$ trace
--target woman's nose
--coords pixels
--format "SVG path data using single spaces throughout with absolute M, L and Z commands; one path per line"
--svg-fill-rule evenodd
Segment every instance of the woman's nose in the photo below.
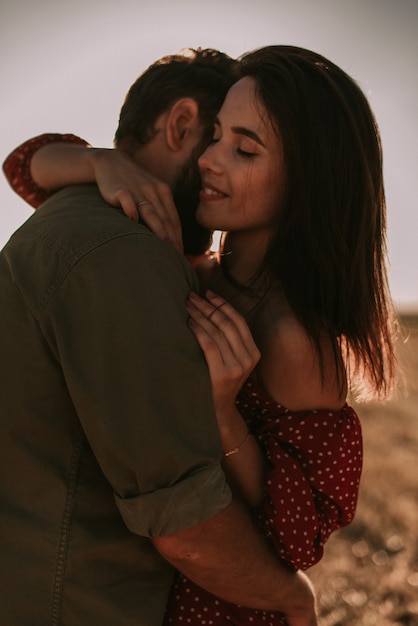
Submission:
M 214 143 L 209 145 L 199 158 L 198 161 L 198 165 L 201 170 L 215 170 L 219 169 L 219 160 L 216 155 L 217 155 L 216 147 L 218 143 Z

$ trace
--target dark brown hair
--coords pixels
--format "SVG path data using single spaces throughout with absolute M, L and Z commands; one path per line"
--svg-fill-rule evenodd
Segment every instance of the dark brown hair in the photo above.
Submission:
M 163 57 L 154 63 L 138 77 L 129 90 L 121 109 L 119 123 L 115 136 L 116 146 L 122 139 L 146 145 L 156 133 L 154 126 L 156 119 L 179 99 L 186 97 L 194 98 L 198 103 L 201 122 L 211 134 L 214 119 L 221 106 L 229 87 L 237 80 L 238 62 L 227 55 L 215 49 L 186 49 L 177 54 Z
M 392 386 L 394 374 L 394 359 L 392 330 L 393 312 L 388 290 L 386 267 L 386 212 L 382 168 L 382 153 L 378 127 L 367 100 L 360 88 L 345 72 L 325 58 L 311 51 L 289 46 L 271 46 L 248 53 L 241 58 L 241 74 L 255 79 L 257 96 L 282 141 L 287 172 L 287 188 L 275 236 L 271 243 L 261 271 L 277 279 L 293 311 L 312 339 L 322 364 L 321 338 L 325 335 L 331 340 L 336 360 L 342 349 L 351 367 L 351 381 L 367 379 L 374 395 L 385 396 Z
M 156 134 L 155 123 L 159 116 L 166 111 L 178 100 L 185 97 L 193 98 L 198 103 L 200 120 L 204 128 L 203 135 L 194 155 L 196 175 L 193 188 L 188 187 L 188 197 L 176 195 L 175 198 L 181 219 L 184 249 L 185 254 L 196 255 L 204 253 L 210 244 L 212 233 L 198 224 L 194 217 L 198 201 L 198 192 L 200 188 L 200 179 L 197 167 L 197 159 L 207 146 L 212 138 L 214 120 L 230 87 L 238 78 L 238 61 L 215 49 L 184 49 L 180 53 L 166 56 L 155 62 L 139 76 L 128 92 L 120 113 L 119 123 L 115 136 L 115 146 L 122 146 L 128 151 L 139 145 L 147 144 Z

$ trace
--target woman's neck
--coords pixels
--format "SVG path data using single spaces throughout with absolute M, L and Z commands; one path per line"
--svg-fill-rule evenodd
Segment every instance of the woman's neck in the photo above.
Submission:
M 266 253 L 268 242 L 265 231 L 253 232 L 255 231 L 242 231 L 238 232 L 232 232 L 225 234 L 222 244 L 221 256 L 223 254 L 225 264 L 229 273 L 233 279 L 242 284 L 248 283 L 255 277 L 261 266 Z
M 237 232 L 226 233 L 222 236 L 219 253 L 208 253 L 196 259 L 193 264 L 198 274 L 202 296 L 208 288 L 223 296 L 238 310 L 249 319 L 256 311 L 260 302 L 260 297 L 264 301 L 266 296 L 273 284 L 266 275 L 256 276 L 262 265 L 268 243 L 265 231 L 259 233 L 241 231 Z M 253 295 L 248 291 L 239 289 L 235 283 L 248 286 L 254 289 Z M 256 279 L 254 283 L 250 282 Z

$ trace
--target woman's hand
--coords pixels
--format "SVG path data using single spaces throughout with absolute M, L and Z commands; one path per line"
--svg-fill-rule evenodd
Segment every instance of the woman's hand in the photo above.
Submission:
M 212 389 L 222 448 L 224 453 L 223 465 L 227 480 L 232 489 L 247 505 L 251 510 L 256 508 L 262 503 L 264 488 L 263 484 L 265 465 L 261 450 L 256 440 L 249 432 L 247 424 L 235 405 L 237 394 L 260 358 L 260 354 L 245 320 L 235 309 L 222 298 L 208 291 L 206 301 L 194 294 L 190 295 L 187 306 L 190 316 L 189 324 L 205 355 L 208 364 L 212 385 Z
M 169 186 L 142 169 L 125 153 L 118 149 L 94 149 L 89 149 L 91 165 L 96 182 L 103 197 L 106 201 L 115 206 L 120 206 L 128 217 L 137 221 L 141 219 L 158 237 L 168 241 L 181 252 L 183 252 L 181 223 L 173 199 L 171 190 Z
M 187 308 L 190 316 L 189 325 L 205 355 L 210 373 L 214 400 L 218 421 L 231 412 L 231 408 L 235 406 L 235 399 L 240 389 L 260 359 L 260 354 L 245 319 L 225 300 L 212 292 L 207 291 L 207 301 L 192 293 L 189 298 Z

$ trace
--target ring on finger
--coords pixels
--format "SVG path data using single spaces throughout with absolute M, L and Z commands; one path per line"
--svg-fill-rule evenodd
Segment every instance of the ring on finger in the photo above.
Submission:
M 220 308 L 226 304 L 226 301 L 224 301 L 212 311 L 211 312 L 206 318 L 210 320 L 213 315 L 219 310 L 222 309 Z
M 137 201 L 135 204 L 136 208 L 139 209 L 142 205 L 149 204 L 150 204 L 151 207 L 151 203 L 145 200 L 140 200 L 142 201 Z

